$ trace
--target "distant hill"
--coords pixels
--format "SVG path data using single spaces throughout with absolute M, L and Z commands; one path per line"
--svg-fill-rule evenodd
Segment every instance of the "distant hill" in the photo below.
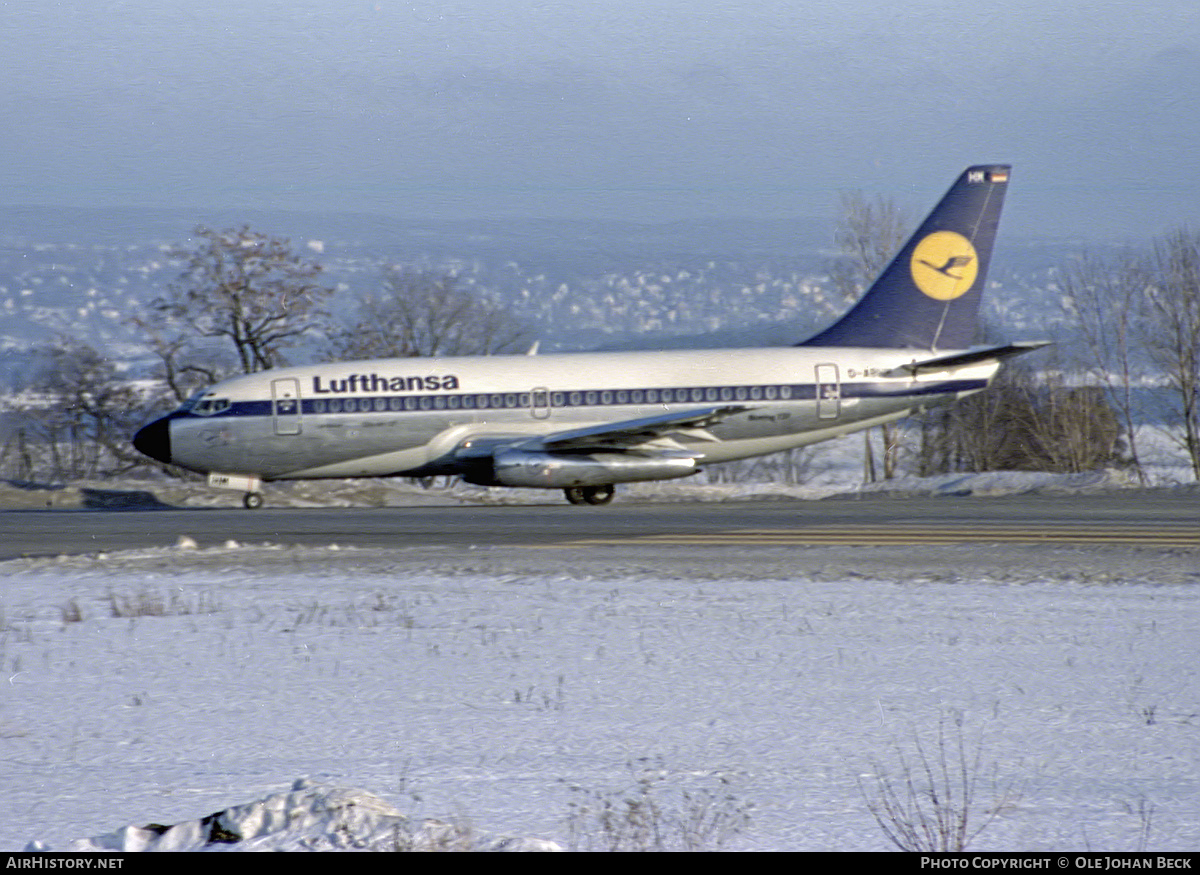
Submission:
M 219 210 L 0 206 L 0 348 L 19 351 L 63 332 L 81 337 L 123 360 L 138 358 L 140 340 L 128 317 L 178 278 L 182 262 L 173 254 L 199 225 L 222 228 L 247 224 L 257 231 L 290 238 L 298 250 L 324 265 L 326 282 L 339 288 L 346 310 L 358 292 L 375 286 L 383 263 L 402 263 L 457 272 L 463 284 L 500 302 L 532 327 L 544 351 L 599 348 L 692 347 L 795 342 L 826 324 L 846 305 L 829 290 L 826 272 L 832 253 L 833 219 L 812 218 L 784 220 L 684 220 L 663 224 L 543 219 L 441 221 L 339 213 L 260 212 Z M 1042 337 L 1062 319 L 1053 284 L 1054 271 L 1071 246 L 1061 241 L 1026 239 L 1002 233 L 993 269 L 988 318 L 1003 333 Z

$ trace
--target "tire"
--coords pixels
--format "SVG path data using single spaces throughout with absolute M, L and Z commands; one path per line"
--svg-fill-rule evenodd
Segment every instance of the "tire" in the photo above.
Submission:
M 604 505 L 609 503 L 613 500 L 615 493 L 614 485 L 608 484 L 599 486 L 587 487 L 583 488 L 584 499 L 587 504 L 594 505 Z
M 264 499 L 262 494 L 257 492 L 246 493 L 243 497 L 243 504 L 246 509 L 252 510 L 262 508 Z

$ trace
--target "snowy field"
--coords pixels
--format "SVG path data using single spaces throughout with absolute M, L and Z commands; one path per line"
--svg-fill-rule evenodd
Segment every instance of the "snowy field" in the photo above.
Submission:
M 0 563 L 0 848 L 203 847 L 216 823 L 253 840 L 214 848 L 393 847 L 408 816 L 405 846 L 420 846 L 441 828 L 488 848 L 504 837 L 547 840 L 565 848 L 602 847 L 612 836 L 591 812 L 654 801 L 667 847 L 717 847 L 717 835 L 682 839 L 677 817 L 700 814 L 740 830 L 723 847 L 760 850 L 890 850 L 867 805 L 882 772 L 901 780 L 919 741 L 936 759 L 939 728 L 952 747 L 962 737 L 976 778 L 976 811 L 1004 799 L 997 816 L 970 845 L 974 850 L 1196 850 L 1200 842 L 1200 558 L 1195 550 L 977 545 L 910 548 L 769 547 L 741 555 L 726 548 L 668 547 L 384 551 L 255 544 L 201 550 L 180 548 Z M 987 493 L 1055 484 L 999 475 L 970 481 L 909 483 L 904 488 Z M 276 830 L 284 803 L 306 815 Z M 134 829 L 152 823 L 179 826 L 165 835 Z
M 980 753 L 980 804 L 992 800 L 993 782 L 1018 791 L 972 848 L 1135 850 L 1149 818 L 1151 850 L 1200 848 L 1200 586 L 1195 551 L 946 547 L 921 550 L 797 548 L 757 551 L 752 573 L 726 550 L 486 551 L 455 557 L 429 552 L 233 546 L 205 551 L 176 549 L 57 560 L 21 560 L 0 566 L 4 613 L 0 649 L 4 680 L 0 725 L 5 791 L 0 799 L 0 849 L 18 850 L 35 840 L 55 849 L 132 824 L 174 824 L 287 791 L 297 778 L 375 793 L 405 815 L 468 823 L 481 834 L 552 839 L 568 847 L 572 804 L 634 798 L 639 777 L 669 809 L 684 791 L 719 794 L 726 815 L 750 813 L 752 824 L 725 847 L 755 849 L 888 849 L 857 785 L 879 765 L 893 772 L 915 737 L 934 750 L 939 724 L 952 732 L 960 721 L 970 751 Z

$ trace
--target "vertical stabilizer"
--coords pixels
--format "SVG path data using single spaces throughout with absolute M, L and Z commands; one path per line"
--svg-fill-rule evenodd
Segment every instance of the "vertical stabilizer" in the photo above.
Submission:
M 961 175 L 907 243 L 856 304 L 836 323 L 800 345 L 888 348 L 964 349 L 976 342 L 977 316 L 1010 172 L 1009 165 L 983 165 L 970 167 Z

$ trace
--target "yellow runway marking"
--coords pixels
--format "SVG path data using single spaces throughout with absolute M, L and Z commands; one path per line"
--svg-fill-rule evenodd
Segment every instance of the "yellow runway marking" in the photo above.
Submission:
M 1200 547 L 1200 528 L 1183 528 L 1167 530 L 1132 527 L 1117 527 L 1098 530 L 987 526 L 946 528 L 897 525 L 892 526 L 798 529 L 760 529 L 636 536 L 574 539 L 554 546 L 665 545 L 672 546 L 721 546 L 725 547 L 839 545 L 864 546 L 983 543 L 1092 545 L 1107 544 Z

